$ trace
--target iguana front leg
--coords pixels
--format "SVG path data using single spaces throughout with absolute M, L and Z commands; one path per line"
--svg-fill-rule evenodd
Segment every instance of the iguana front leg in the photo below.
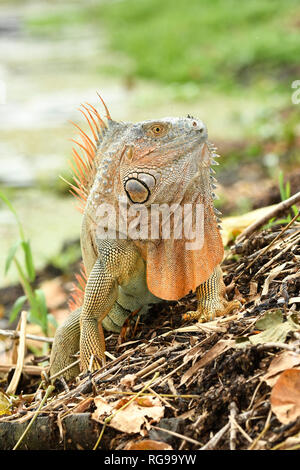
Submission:
M 128 283 L 135 272 L 136 267 L 139 254 L 136 248 L 132 243 L 125 240 L 101 240 L 97 242 L 98 248 L 99 256 L 89 276 L 85 291 L 84 300 L 80 318 L 80 356 L 81 370 L 84 371 L 88 369 L 94 370 L 100 367 L 101 363 L 104 359 L 105 345 L 102 323 L 103 320 L 113 307 L 117 308 L 116 302 L 118 294 L 118 286 Z M 95 356 L 91 366 L 90 363 L 92 355 Z
M 105 345 L 101 322 L 106 317 L 108 324 L 118 330 L 122 325 L 127 313 L 117 301 L 118 286 L 129 282 L 133 275 L 139 275 L 137 267 L 140 256 L 136 248 L 132 243 L 125 240 L 101 240 L 97 243 L 98 257 L 90 273 L 86 286 L 83 306 L 70 314 L 66 320 L 56 331 L 50 359 L 50 376 L 57 374 L 75 361 L 74 356 L 80 349 L 81 370 L 85 371 L 89 368 L 91 356 L 94 355 L 92 370 L 99 367 L 104 357 Z M 78 365 L 62 373 L 66 379 L 70 379 L 79 373 Z
M 228 315 L 240 306 L 240 302 L 235 300 L 229 302 L 226 298 L 226 290 L 223 278 L 221 267 L 217 266 L 207 281 L 197 287 L 196 294 L 197 292 L 198 305 L 197 310 L 188 312 L 183 315 L 184 320 L 196 319 L 200 322 L 205 322 L 213 320 L 218 316 Z
M 112 307 L 117 297 L 117 286 L 116 277 L 107 270 L 105 264 L 98 258 L 91 272 L 87 283 L 84 297 L 84 301 L 80 317 L 80 358 L 81 370 L 85 371 L 89 368 L 91 356 L 94 355 L 93 363 L 91 369 L 94 370 L 101 367 L 101 363 L 104 359 L 105 344 L 104 335 L 101 323 Z

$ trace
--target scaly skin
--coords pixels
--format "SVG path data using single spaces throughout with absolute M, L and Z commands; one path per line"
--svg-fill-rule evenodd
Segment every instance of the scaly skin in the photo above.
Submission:
M 167 118 L 155 121 L 147 121 L 135 124 L 113 122 L 108 114 L 108 124 L 104 127 L 102 119 L 100 125 L 103 136 L 96 141 L 95 152 L 90 181 L 84 176 L 84 190 L 87 195 L 81 233 L 81 247 L 88 280 L 85 289 L 82 307 L 76 310 L 56 332 L 50 362 L 50 375 L 56 374 L 75 360 L 70 356 L 80 349 L 80 367 L 82 371 L 98 369 L 104 360 L 105 344 L 102 326 L 109 331 L 119 331 L 129 314 L 139 309 L 139 314 L 146 314 L 150 304 L 165 300 L 178 300 L 192 290 L 197 290 L 198 300 L 198 312 L 189 312 L 185 317 L 206 321 L 219 315 L 228 314 L 237 307 L 236 302 L 227 302 L 220 264 L 223 256 L 223 248 L 213 204 L 214 179 L 211 175 L 211 165 L 216 164 L 214 150 L 207 140 L 206 128 L 202 122 L 193 118 Z M 149 236 L 137 238 L 125 232 L 124 227 L 129 227 L 134 218 L 128 211 L 125 226 L 123 208 L 125 204 L 134 209 L 140 203 L 149 216 L 153 204 L 168 204 L 189 205 L 194 209 L 198 203 L 203 209 L 203 244 L 194 250 L 186 249 L 190 237 L 184 233 L 182 240 L 172 236 L 166 239 L 162 236 L 164 224 L 160 219 L 158 234 L 154 237 Z M 109 240 L 100 235 L 107 224 L 107 217 L 98 211 L 104 204 L 110 204 L 109 214 L 114 213 L 117 217 L 116 232 Z M 69 379 L 80 372 L 77 366 L 63 373 Z M 123 207 L 119 201 L 119 197 L 123 198 Z

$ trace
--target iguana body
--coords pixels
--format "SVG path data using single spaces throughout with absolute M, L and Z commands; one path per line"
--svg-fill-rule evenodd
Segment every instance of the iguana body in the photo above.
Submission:
M 72 189 L 84 203 L 81 239 L 81 247 L 87 279 L 82 306 L 73 311 L 63 325 L 57 329 L 50 359 L 50 375 L 58 372 L 74 361 L 71 356 L 80 351 L 81 370 L 94 370 L 100 367 L 104 357 L 105 345 L 102 325 L 109 331 L 119 331 L 129 314 L 137 310 L 139 314 L 145 314 L 151 304 L 164 300 L 178 300 L 189 292 L 198 289 L 198 312 L 191 312 L 190 317 L 204 321 L 230 312 L 237 306 L 235 302 L 227 302 L 220 264 L 223 256 L 223 248 L 213 203 L 214 180 L 210 166 L 214 163 L 214 149 L 207 141 L 207 132 L 203 123 L 193 118 L 169 118 L 138 123 L 119 123 L 112 120 L 107 110 L 107 125 L 103 121 L 94 107 L 85 107 L 85 111 L 95 139 L 95 143 L 81 130 L 83 143 L 78 145 L 86 152 L 85 161 L 75 150 L 75 184 Z M 173 216 L 169 214 L 166 218 L 158 219 L 158 224 L 152 226 L 152 209 L 163 204 L 182 209 L 181 216 L 200 208 L 202 240 L 190 249 L 188 243 L 193 239 L 190 235 L 200 229 L 193 218 L 189 229 L 182 229 L 180 238 L 175 229 L 182 228 L 175 220 L 169 237 L 164 236 L 164 231 Z M 64 374 L 68 379 L 79 372 L 79 367 L 74 367 Z M 136 213 L 140 207 L 140 231 L 136 230 Z

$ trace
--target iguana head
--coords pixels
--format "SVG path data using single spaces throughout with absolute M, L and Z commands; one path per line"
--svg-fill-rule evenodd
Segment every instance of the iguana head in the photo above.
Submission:
M 152 203 L 167 203 L 180 202 L 194 178 L 198 176 L 199 168 L 208 172 L 210 161 L 210 155 L 207 143 L 207 130 L 202 121 L 190 117 L 184 118 L 170 118 L 152 120 L 135 123 L 118 123 L 110 120 L 104 141 L 99 148 L 99 165 L 98 169 L 99 183 L 104 182 L 103 192 L 114 192 L 115 197 L 126 195 L 130 204 L 144 204 L 148 206 Z M 118 163 L 113 176 L 110 172 L 108 179 L 108 167 L 117 161 Z
M 118 217 L 120 210 L 117 198 L 125 198 L 130 208 L 142 205 L 149 211 L 156 204 L 177 204 L 203 207 L 203 246 L 192 251 L 187 250 L 185 235 L 181 240 L 174 237 L 170 239 L 142 240 L 130 238 L 139 248 L 147 266 L 147 282 L 149 290 L 159 298 L 174 300 L 182 297 L 208 279 L 223 257 L 223 246 L 213 205 L 214 193 L 214 179 L 211 175 L 210 165 L 217 164 L 214 160 L 215 155 L 213 146 L 207 142 L 207 133 L 205 125 L 199 120 L 189 116 L 185 118 L 166 118 L 136 123 L 117 122 L 112 120 L 107 110 L 107 123 L 106 125 L 94 107 L 84 107 L 86 116 L 95 138 L 94 142 L 81 130 L 83 145 L 79 143 L 86 153 L 85 161 L 75 150 L 75 184 L 72 189 L 84 203 L 84 223 L 85 241 L 81 243 L 85 265 L 92 266 L 98 254 L 93 247 L 90 256 L 84 253 L 89 250 L 86 245 L 95 247 L 94 228 L 99 224 L 96 216 L 97 210 L 103 203 L 113 205 Z

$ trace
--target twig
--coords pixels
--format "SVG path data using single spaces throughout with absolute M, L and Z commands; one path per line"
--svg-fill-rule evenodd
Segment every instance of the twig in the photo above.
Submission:
M 206 444 L 199 449 L 200 450 L 210 450 L 214 449 L 223 436 L 230 428 L 230 424 L 229 422 L 218 431 Z M 239 420 L 244 421 L 252 414 L 252 410 L 242 413 L 243 414 L 237 416 L 236 419 Z
M 230 450 L 236 450 L 236 430 L 235 419 L 238 410 L 235 402 L 231 402 L 229 406 L 230 416 L 229 415 L 230 433 L 230 440 L 229 442 L 230 446 Z
M 80 359 L 77 360 L 67 366 L 63 369 L 62 369 L 48 378 L 49 381 L 54 379 L 63 374 L 63 373 L 71 368 L 76 365 L 79 364 L 80 360 Z
M 27 434 L 32 426 L 32 425 L 37 417 L 39 412 L 49 396 L 51 394 L 55 387 L 51 385 L 49 385 L 46 391 L 45 395 L 42 400 L 38 408 L 35 412 L 31 420 L 27 426 L 25 430 L 17 442 L 12 450 L 17 450 L 24 438 Z
M 274 207 L 266 214 L 255 222 L 249 226 L 237 237 L 236 242 L 240 242 L 242 239 L 247 237 L 259 228 L 264 225 L 272 218 L 276 216 L 281 212 L 289 208 L 296 203 L 300 201 L 300 191 L 289 198 L 281 202 Z M 298 213 L 296 218 L 299 217 L 299 213 Z
M 54 339 L 55 338 L 43 337 L 39 336 L 30 334 L 26 334 L 26 339 L 29 339 L 42 342 L 53 343 Z M 12 330 L 6 330 L 0 329 L 0 336 L 12 337 L 10 338 L 15 339 L 16 339 L 20 337 L 20 333 L 18 331 Z
M 161 431 L 179 438 L 186 441 L 190 442 L 198 446 L 202 446 L 202 443 L 193 439 L 178 433 L 170 430 L 151 425 L 151 428 Z
M 257 256 L 246 266 L 245 267 L 241 273 L 235 278 L 235 283 L 244 273 L 244 271 L 249 269 L 257 260 L 259 258 L 269 250 L 271 246 L 275 243 L 296 220 L 299 217 L 300 213 L 299 211 L 293 218 L 281 231 L 263 250 L 259 252 Z M 300 198 L 300 191 L 299 193 L 299 200 Z
M 165 363 L 167 358 L 163 357 L 141 370 L 136 373 L 136 377 L 142 377 L 148 373 L 151 372 L 159 366 Z
M 175 411 L 177 411 L 177 409 L 166 400 L 162 395 L 158 393 L 149 386 L 148 388 L 151 393 L 155 396 L 159 398 L 164 404 L 165 402 L 165 405 L 171 408 Z
M 198 450 L 212 450 L 218 443 L 226 432 L 229 430 L 230 426 L 229 422 L 224 426 L 203 446 Z
M 292 246 L 300 242 L 299 241 L 298 238 L 290 243 L 284 248 L 279 250 L 280 251 L 265 264 L 254 274 L 253 279 L 257 278 L 258 276 L 270 266 L 273 264 L 273 266 L 276 260 L 277 262 L 277 259 L 282 257 L 282 256 L 286 251 L 290 250 Z
M 177 399 L 180 398 L 184 399 L 185 398 L 196 399 L 200 399 L 201 397 L 200 395 L 186 394 L 176 394 L 178 395 L 170 394 L 159 393 L 161 394 L 156 393 L 150 386 L 149 389 L 151 391 L 156 395 L 160 397 L 164 397 Z M 132 395 L 135 393 L 130 391 L 109 390 L 105 391 L 105 395 Z M 143 396 L 153 396 L 153 394 L 151 393 L 142 393 Z M 140 395 L 141 395 L 139 391 L 135 394 L 136 396 L 138 392 L 140 397 Z
M 234 421 L 234 424 L 239 432 L 245 437 L 248 442 L 252 443 L 253 441 L 243 428 L 239 425 L 235 418 L 233 416 L 232 420 Z
M 252 443 L 248 449 L 248 450 L 252 450 L 255 449 L 256 445 L 259 441 L 262 438 L 269 428 L 270 424 L 270 420 L 272 412 L 271 408 L 270 410 L 266 420 L 265 425 L 262 431 L 256 438 Z
M 109 416 L 105 418 L 103 426 L 97 441 L 94 447 L 93 446 L 93 450 L 97 450 L 98 447 L 100 443 L 105 429 L 107 425 L 109 425 L 114 416 L 119 412 L 124 409 L 130 404 L 147 389 L 158 376 L 159 374 L 160 373 L 156 372 L 150 381 L 144 386 L 142 390 L 138 393 L 131 399 L 121 407 L 114 412 Z
M 44 370 L 44 368 L 40 366 L 28 365 L 23 365 L 22 370 L 25 373 L 29 375 L 40 376 L 42 371 Z M 9 372 L 11 369 L 16 367 L 16 365 L 14 364 L 1 364 L 0 367 L 0 372 Z
M 20 319 L 20 340 L 18 348 L 18 357 L 16 367 L 13 376 L 9 385 L 6 391 L 7 394 L 15 394 L 21 375 L 24 362 L 25 352 L 25 341 L 26 329 L 27 313 L 26 311 L 22 311 Z
M 288 350 L 293 352 L 297 354 L 300 354 L 300 352 L 299 348 L 296 347 L 291 345 L 280 342 L 268 342 L 257 346 L 257 349 L 267 349 L 277 347 L 275 348 L 280 348 Z

